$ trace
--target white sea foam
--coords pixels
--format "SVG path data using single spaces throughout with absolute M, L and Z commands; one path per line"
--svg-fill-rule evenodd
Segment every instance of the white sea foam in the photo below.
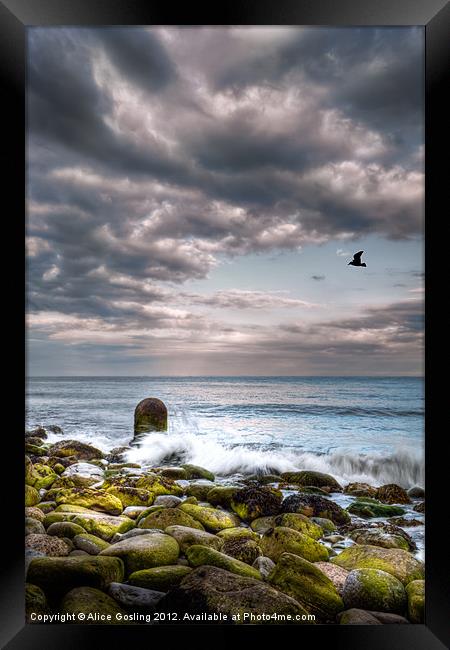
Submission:
M 344 483 L 359 481 L 375 485 L 395 483 L 408 488 L 414 485 L 424 485 L 423 457 L 420 453 L 407 449 L 399 449 L 390 455 L 378 453 L 362 454 L 341 450 L 326 454 L 317 454 L 292 448 L 282 448 L 271 450 L 240 445 L 225 445 L 209 437 L 191 434 L 181 434 L 151 433 L 127 452 L 127 460 L 150 466 L 166 463 L 191 463 L 205 467 L 219 476 L 227 476 L 235 474 L 269 473 L 302 470 L 313 470 L 331 474 L 340 481 Z

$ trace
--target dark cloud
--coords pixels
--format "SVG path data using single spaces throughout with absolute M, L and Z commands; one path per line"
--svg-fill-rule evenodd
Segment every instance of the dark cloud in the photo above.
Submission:
M 327 277 L 324 275 L 312 275 L 311 278 L 312 279 L 316 281 L 321 281 L 325 279 Z

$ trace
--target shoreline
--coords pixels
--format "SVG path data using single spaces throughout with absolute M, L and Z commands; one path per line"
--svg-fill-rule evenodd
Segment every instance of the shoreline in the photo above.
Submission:
M 350 624 L 364 621 L 368 624 L 423 622 L 424 565 L 418 558 L 423 550 L 424 491 L 417 486 L 408 493 L 399 485 L 339 484 L 333 476 L 317 471 L 300 471 L 227 477 L 216 476 L 206 468 L 175 462 L 150 468 L 127 460 L 128 446 L 105 452 L 81 441 L 62 439 L 63 431 L 51 426 L 26 432 L 26 493 L 27 621 L 33 614 L 82 613 L 93 610 L 103 613 L 185 611 L 191 614 L 233 614 L 240 602 L 231 596 L 236 590 L 255 602 L 255 614 L 308 614 L 316 617 L 315 623 Z M 58 433 L 59 442 L 48 442 L 49 433 Z M 216 589 L 224 590 L 220 599 Z

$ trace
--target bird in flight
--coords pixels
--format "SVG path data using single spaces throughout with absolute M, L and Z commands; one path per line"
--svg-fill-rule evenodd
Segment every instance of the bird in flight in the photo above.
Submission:
M 348 265 L 350 265 L 362 267 L 366 267 L 366 266 L 365 262 L 361 263 L 361 255 L 362 255 L 364 251 L 360 251 L 356 253 L 355 253 L 353 257 L 353 260 L 348 263 Z

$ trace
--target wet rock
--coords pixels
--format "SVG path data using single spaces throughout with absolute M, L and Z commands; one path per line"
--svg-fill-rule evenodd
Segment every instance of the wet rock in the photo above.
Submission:
M 422 502 L 413 507 L 413 510 L 419 513 L 425 513 L 425 501 Z
M 351 495 L 357 497 L 375 497 L 376 492 L 377 488 L 374 487 L 367 483 L 355 482 L 349 484 L 344 488 L 343 493 Z
M 25 510 L 25 516 L 31 518 L 35 519 L 42 523 L 45 517 L 44 513 L 39 508 L 35 507 L 26 507 Z
M 225 540 L 221 549 L 220 550 L 225 554 L 240 561 L 253 566 L 254 560 L 263 554 L 258 544 L 255 540 L 249 538 L 241 537 L 242 538 L 237 538 Z
M 122 608 L 132 610 L 130 611 L 152 612 L 156 609 L 158 604 L 165 594 L 164 592 L 147 589 L 126 584 L 113 582 L 108 585 L 108 593 Z
M 257 542 L 261 537 L 255 532 L 249 528 L 243 527 L 233 527 L 216 532 L 218 537 L 224 540 L 239 539 L 243 538 L 256 540 Z
M 301 486 L 308 486 L 322 488 L 328 488 L 333 491 L 342 491 L 342 488 L 338 482 L 331 475 L 314 471 L 300 471 L 298 472 L 286 472 L 281 474 L 283 480 L 289 483 Z
M 210 481 L 200 480 L 201 481 L 190 483 L 185 489 L 185 494 L 188 496 L 192 496 L 196 497 L 200 501 L 207 501 L 207 496 L 212 487 L 214 487 L 214 483 Z
M 63 504 L 76 505 L 91 509 L 100 512 L 113 515 L 120 515 L 123 509 L 121 501 L 115 496 L 104 491 L 91 488 L 71 488 L 66 489 L 61 489 L 55 496 L 55 500 L 58 505 Z
M 25 517 L 25 536 L 32 534 L 45 534 L 45 529 L 42 523 L 36 519 L 29 517 Z
M 55 522 L 48 526 L 47 530 L 47 534 L 58 537 L 63 538 L 63 537 L 71 539 L 77 535 L 83 534 L 86 532 L 83 527 L 72 522 Z
M 139 521 L 139 528 L 157 528 L 163 530 L 170 526 L 183 526 L 203 530 L 203 525 L 190 515 L 179 508 L 165 508 L 150 514 Z
M 84 551 L 92 555 L 97 555 L 103 550 L 109 547 L 109 544 L 97 536 L 93 535 L 84 532 L 81 534 L 79 534 L 73 537 L 73 542 L 76 548 Z
M 341 596 L 346 579 L 349 573 L 347 570 L 330 562 L 319 561 L 313 564 L 322 571 L 332 582 Z
M 129 538 L 114 544 L 101 551 L 98 557 L 120 557 L 124 563 L 127 576 L 128 575 L 139 570 L 173 564 L 177 561 L 179 554 L 179 546 L 175 539 L 169 535 L 162 533 L 155 533 L 151 534 Z
M 263 580 L 267 579 L 269 575 L 275 567 L 275 563 L 269 558 L 261 555 L 255 559 L 252 565 L 254 568 L 258 570 Z
M 38 491 L 33 487 L 29 485 L 25 485 L 25 506 L 27 507 L 34 506 L 39 503 L 40 499 L 40 496 Z
M 125 622 L 116 617 L 117 614 L 125 615 L 125 610 L 121 608 L 117 602 L 104 592 L 92 587 L 81 587 L 70 590 L 64 597 L 61 604 L 61 611 L 70 614 L 74 614 L 77 620 L 80 615 L 84 615 L 83 624 L 122 624 Z M 102 619 L 93 618 L 94 614 Z
M 186 480 L 188 477 L 188 472 L 181 467 L 165 467 L 158 470 L 161 476 L 169 478 L 173 480 Z
M 337 617 L 337 621 L 342 625 L 380 625 L 382 624 L 374 615 L 367 611 L 361 609 L 354 608 L 341 612 Z
M 168 415 L 166 406 L 159 398 L 146 398 L 140 401 L 136 407 L 134 415 L 134 431 L 135 435 L 141 433 L 157 430 L 158 431 L 163 431 L 167 430 L 167 423 Z
M 174 495 L 160 495 L 155 498 L 154 505 L 161 505 L 167 508 L 174 508 L 182 503 L 182 499 Z
M 129 576 L 129 581 L 131 585 L 163 592 L 166 592 L 175 587 L 187 576 L 192 572 L 192 568 L 187 566 L 177 565 L 172 565 L 168 566 L 162 566 L 136 571 Z
M 375 498 L 384 503 L 391 504 L 407 504 L 411 501 L 406 491 L 406 490 L 395 484 L 388 484 L 379 487 L 376 491 Z
M 150 506 L 154 501 L 155 497 L 153 493 L 143 488 L 139 488 L 123 486 L 111 486 L 105 491 L 120 500 L 123 509 L 132 506 Z
M 268 578 L 269 583 L 294 598 L 310 613 L 315 615 L 319 622 L 334 621 L 336 614 L 344 609 L 343 601 L 332 581 L 314 564 L 296 555 L 289 553 L 285 553 L 280 556 L 275 568 Z
M 157 529 L 143 529 L 135 528 L 123 533 L 116 533 L 112 538 L 110 543 L 112 544 L 134 537 L 152 534 L 155 533 L 161 533 L 161 530 Z
M 256 622 L 260 623 L 273 624 L 274 620 L 269 618 L 265 620 L 252 620 L 251 615 L 260 618 L 264 615 L 280 614 L 291 615 L 292 620 L 283 622 L 307 623 L 307 621 L 295 621 L 296 615 L 304 615 L 308 613 L 294 599 L 274 589 L 262 581 L 237 575 L 217 567 L 211 566 L 200 566 L 183 579 L 179 586 L 169 592 L 159 603 L 160 611 L 181 611 L 195 616 L 209 614 L 220 614 L 227 617 L 222 623 L 251 624 Z M 193 619 L 189 624 L 204 623 L 204 621 Z
M 280 512 L 282 499 L 282 495 L 280 491 L 269 487 L 250 487 L 242 488 L 235 493 L 231 501 L 231 507 L 233 511 L 237 513 L 241 520 L 248 522 L 260 517 L 276 515 Z
M 413 499 L 420 498 L 425 498 L 425 491 L 422 487 L 416 486 L 414 486 L 407 491 L 408 496 Z
M 185 553 L 191 567 L 196 567 L 205 565 L 216 566 L 239 575 L 253 578 L 257 580 L 262 578 L 257 570 L 245 563 L 228 556 L 221 552 L 209 547 L 198 545 L 193 545 L 188 548 Z
M 290 528 L 280 527 L 276 527 L 266 532 L 261 538 L 259 544 L 263 555 L 267 556 L 276 562 L 284 552 L 290 553 L 301 556 L 311 562 L 322 561 L 327 561 L 329 556 L 327 548 L 307 535 Z
M 234 514 L 213 508 L 205 507 L 191 504 L 187 504 L 184 502 L 178 508 L 189 515 L 194 519 L 202 524 L 206 530 L 215 533 L 226 528 L 231 528 L 239 526 L 240 521 Z
M 182 464 L 181 467 L 185 470 L 186 474 L 186 478 L 189 480 L 194 479 L 205 479 L 211 481 L 215 481 L 215 475 L 208 470 L 200 466 L 189 464 Z
M 31 430 L 25 432 L 25 438 L 36 437 L 43 439 L 47 439 L 48 435 L 44 427 L 40 426 L 37 427 Z
M 410 550 L 410 546 L 407 540 L 402 536 L 388 533 L 379 528 L 370 528 L 368 529 L 357 529 L 349 533 L 349 537 L 358 544 L 367 544 L 375 546 L 379 546 L 385 548 L 399 548 L 408 551 Z
M 408 617 L 412 623 L 420 624 L 424 623 L 425 593 L 425 580 L 413 580 L 406 586 Z
M 378 569 L 363 568 L 350 571 L 345 582 L 343 592 L 343 598 L 346 608 L 354 608 L 402 614 L 406 611 L 406 593 L 403 585 L 395 576 Z
M 75 440 L 62 440 L 51 445 L 48 451 L 49 456 L 65 457 L 74 456 L 79 460 L 83 460 L 100 459 L 104 457 L 103 452 L 92 445 Z
M 67 544 L 61 539 L 45 534 L 30 534 L 25 537 L 25 547 L 39 551 L 46 555 L 46 556 L 55 557 L 67 556 L 71 550 Z
M 284 513 L 274 518 L 274 527 L 287 527 L 302 533 L 316 540 L 320 539 L 322 536 L 324 531 L 321 527 L 313 522 L 307 516 L 297 513 Z
M 225 541 L 218 536 L 199 529 L 180 525 L 170 525 L 165 530 L 165 532 L 173 537 L 179 544 L 181 552 L 185 552 L 191 545 L 199 545 L 208 546 L 220 551 Z
M 309 517 L 319 517 L 329 519 L 339 526 L 350 522 L 350 517 L 348 513 L 336 503 L 325 497 L 310 494 L 298 494 L 289 496 L 285 498 L 282 504 L 282 512 L 288 512 L 299 513 Z
M 376 546 L 366 545 L 354 545 L 344 550 L 329 561 L 349 570 L 364 568 L 370 568 L 379 569 L 387 572 L 399 579 L 405 585 L 414 580 L 424 578 L 424 568 L 423 563 L 415 559 L 413 555 L 406 551 L 399 549 L 387 549 Z
M 405 511 L 402 507 L 398 506 L 381 504 L 380 502 L 367 498 L 359 498 L 347 507 L 348 512 L 363 518 L 388 517 L 403 515 Z

